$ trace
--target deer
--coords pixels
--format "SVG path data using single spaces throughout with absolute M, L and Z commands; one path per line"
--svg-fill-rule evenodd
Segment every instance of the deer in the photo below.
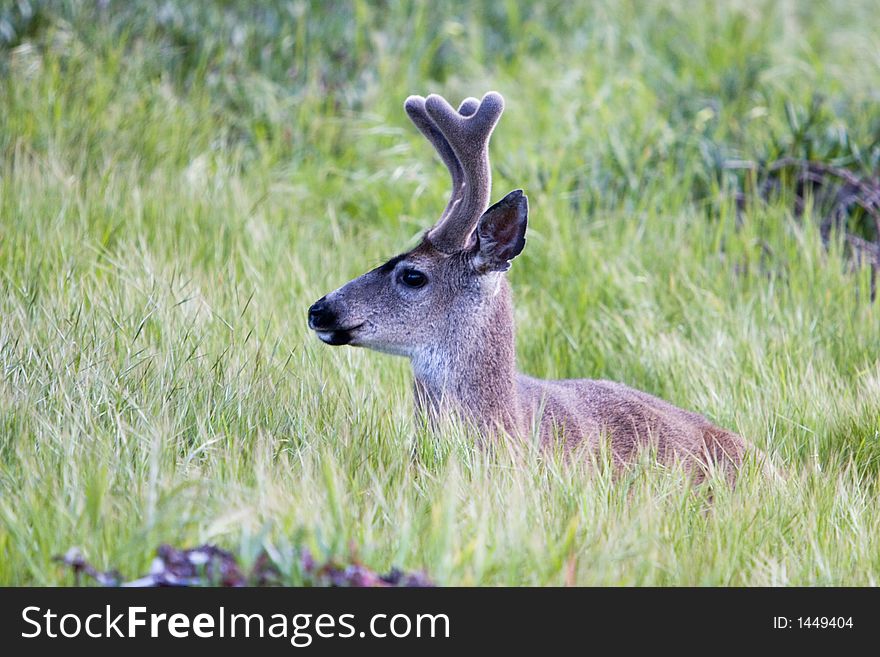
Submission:
M 734 483 L 750 444 L 734 432 L 717 427 L 702 415 L 681 409 L 657 397 L 613 381 L 585 379 L 543 380 L 517 372 L 512 294 L 506 273 L 527 242 L 528 197 L 518 188 L 490 206 L 491 184 L 489 141 L 504 109 L 503 96 L 491 90 L 480 99 L 466 98 L 456 110 L 441 95 L 411 96 L 403 103 L 406 114 L 436 150 L 451 175 L 452 191 L 446 206 L 435 225 L 424 233 L 417 247 L 396 256 L 316 301 L 308 310 L 308 325 L 321 341 L 331 346 L 351 345 L 409 358 L 413 371 L 415 411 L 435 430 L 447 419 L 459 420 L 487 439 L 538 440 L 541 447 L 560 444 L 567 453 L 582 448 L 593 454 L 604 447 L 616 469 L 632 463 L 647 450 L 663 466 L 678 465 L 699 482 L 716 473 Z

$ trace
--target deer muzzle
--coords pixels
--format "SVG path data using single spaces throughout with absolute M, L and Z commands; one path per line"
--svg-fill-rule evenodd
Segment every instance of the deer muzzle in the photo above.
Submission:
M 324 343 L 335 346 L 346 345 L 352 342 L 353 337 L 352 332 L 361 327 L 361 324 L 345 327 L 341 325 L 338 316 L 331 305 L 324 296 L 310 307 L 308 313 L 308 325 Z

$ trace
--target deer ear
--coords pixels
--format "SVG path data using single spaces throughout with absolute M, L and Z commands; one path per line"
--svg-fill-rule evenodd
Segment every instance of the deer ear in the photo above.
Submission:
M 522 190 L 516 190 L 511 192 L 498 202 L 487 209 L 480 218 L 475 232 L 476 238 L 475 254 L 473 260 L 475 269 L 482 274 L 491 271 L 507 271 L 510 267 L 510 261 L 524 249 L 528 212 L 528 201 Z

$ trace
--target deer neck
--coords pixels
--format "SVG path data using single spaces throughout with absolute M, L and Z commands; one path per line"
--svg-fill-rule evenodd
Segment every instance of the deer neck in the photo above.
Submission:
M 420 350 L 412 356 L 416 404 L 417 410 L 427 412 L 433 425 L 443 417 L 452 414 L 483 431 L 503 430 L 510 434 L 519 433 L 520 413 L 516 384 L 515 353 L 515 333 L 510 290 L 505 277 L 498 273 L 496 281 L 487 281 L 494 289 L 492 294 L 479 296 L 480 303 L 468 309 L 467 316 L 450 318 L 445 342 Z

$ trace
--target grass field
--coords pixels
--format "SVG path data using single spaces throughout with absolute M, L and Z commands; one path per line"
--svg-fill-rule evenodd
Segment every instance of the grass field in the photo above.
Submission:
M 371 568 L 425 569 L 441 585 L 757 585 L 878 584 L 880 563 L 880 308 L 870 298 L 870 271 L 851 267 L 839 235 L 824 243 L 810 209 L 798 218 L 784 195 L 737 210 L 732 196 L 739 173 L 720 169 L 721 160 L 834 156 L 841 165 L 876 174 L 880 152 L 880 15 L 872 2 L 680 2 L 308 3 L 37 2 L 3 2 L 0 31 L 0 585 L 70 584 L 51 557 L 77 545 L 94 564 L 133 576 L 145 572 L 157 545 L 216 542 L 248 562 L 267 549 L 290 583 L 302 582 L 294 553 L 303 544 L 322 558 L 356 556 Z M 455 100 L 491 89 L 504 93 L 508 107 L 493 140 L 494 199 L 519 186 L 527 190 L 531 209 L 528 247 L 513 267 L 520 370 L 536 376 L 610 378 L 649 391 L 742 433 L 773 456 L 788 478 L 772 483 L 749 467 L 735 490 L 717 488 L 711 508 L 677 476 L 646 466 L 619 480 L 533 450 L 527 459 L 476 449 L 467 435 L 431 436 L 413 421 L 407 362 L 367 351 L 323 346 L 306 328 L 306 308 L 321 295 L 406 248 L 437 218 L 448 192 L 447 172 L 401 109 L 407 94 L 437 92 Z

